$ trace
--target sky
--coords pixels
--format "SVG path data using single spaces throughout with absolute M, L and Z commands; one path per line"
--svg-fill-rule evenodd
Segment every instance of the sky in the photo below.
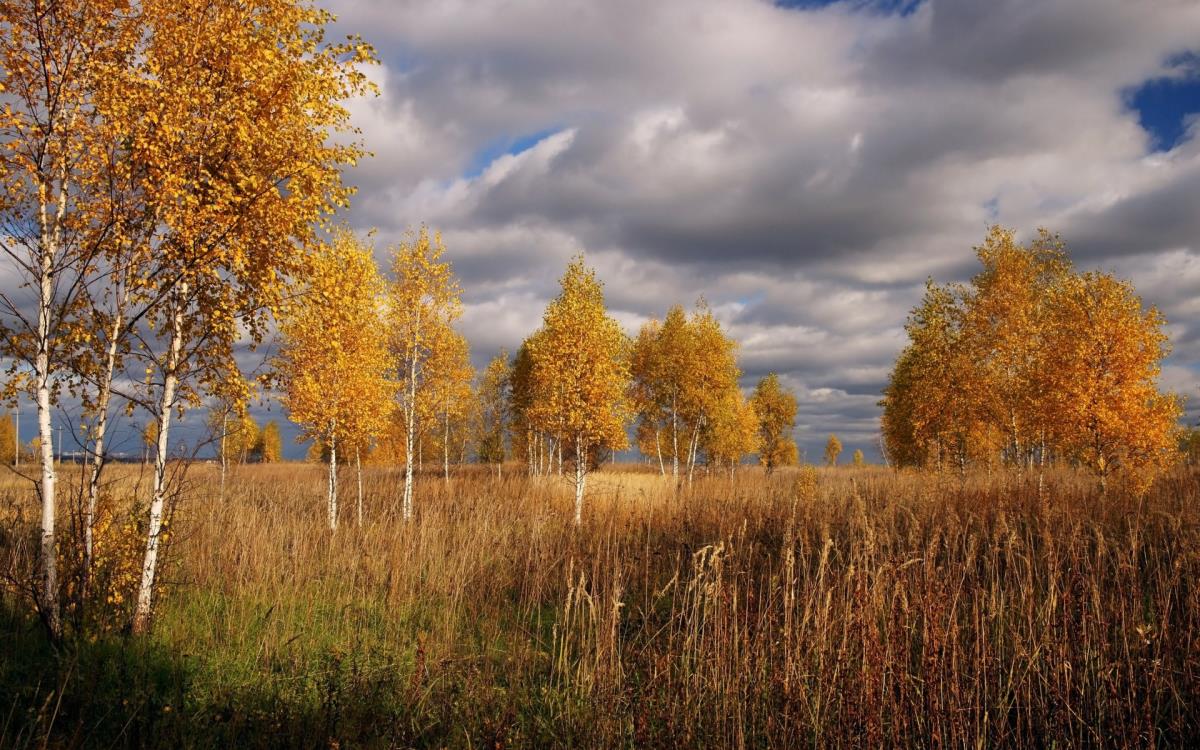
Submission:
M 360 190 L 346 219 L 357 230 L 376 229 L 381 262 L 406 229 L 424 223 L 440 231 L 465 292 L 462 325 L 479 367 L 502 347 L 512 351 L 536 326 L 571 255 L 583 252 L 602 278 L 612 313 L 631 332 L 675 302 L 689 306 L 702 295 L 739 343 L 744 387 L 773 370 L 799 395 L 797 442 L 813 461 L 831 432 L 876 459 L 880 392 L 904 339 L 902 326 L 929 276 L 940 282 L 968 279 L 977 266 L 972 249 L 996 221 L 1028 237 L 1041 225 L 1062 234 L 1078 267 L 1116 272 L 1166 315 L 1174 349 L 1162 372 L 1162 386 L 1189 396 L 1188 421 L 1200 419 L 1200 5 L 1196 0 L 842 0 L 838 2 L 742 0 L 334 0 L 335 34 L 358 33 L 377 48 L 383 64 L 371 70 L 381 94 L 350 103 L 362 140 L 373 154 L 345 176 Z M 255 416 L 280 418 L 278 405 L 263 403 Z

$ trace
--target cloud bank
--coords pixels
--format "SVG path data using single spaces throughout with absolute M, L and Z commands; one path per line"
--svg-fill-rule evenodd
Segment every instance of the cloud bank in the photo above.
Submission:
M 903 339 L 901 326 L 927 278 L 962 279 L 973 273 L 973 247 L 995 221 L 1029 234 L 1042 225 L 1061 232 L 1079 266 L 1112 269 L 1134 280 L 1146 301 L 1166 312 L 1176 346 L 1163 383 L 1194 397 L 1189 417 L 1200 415 L 1200 142 L 1194 117 L 1166 123 L 1181 134 L 1165 147 L 1154 127 L 1154 114 L 1132 105 L 1139 86 L 1191 82 L 1200 31 L 1200 6 L 1193 1 L 1043 0 L 807 3 L 792 8 L 755 0 L 606 0 L 343 1 L 333 4 L 342 31 L 363 33 L 381 52 L 380 97 L 354 103 L 355 117 L 374 156 L 348 176 L 361 189 L 350 219 L 357 228 L 377 227 L 384 246 L 421 221 L 442 230 L 467 294 L 464 324 L 479 363 L 534 329 L 568 257 L 582 250 L 599 269 L 615 314 L 631 328 L 675 302 L 687 304 L 704 295 L 740 342 L 745 383 L 777 370 L 801 397 L 799 440 L 813 457 L 829 431 L 876 456 L 877 398 Z

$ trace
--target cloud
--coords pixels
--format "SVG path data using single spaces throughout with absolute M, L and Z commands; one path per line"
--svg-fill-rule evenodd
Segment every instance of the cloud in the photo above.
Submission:
M 778 370 L 801 397 L 801 440 L 812 457 L 832 430 L 872 456 L 879 390 L 904 339 L 901 325 L 930 274 L 943 281 L 969 278 L 975 263 L 972 248 L 995 220 L 1028 234 L 1043 225 L 1062 233 L 1080 266 L 1110 268 L 1135 281 L 1145 301 L 1167 313 L 1176 347 L 1162 380 L 1176 389 L 1200 380 L 1200 211 L 1200 139 L 1187 111 L 1179 114 L 1183 138 L 1159 151 L 1128 93 L 1147 81 L 1183 75 L 1179 63 L 1200 48 L 1200 5 L 1191 0 L 999 0 L 982 4 L 937 0 L 902 4 L 850 0 L 785 7 L 761 0 L 335 0 L 338 33 L 360 33 L 379 49 L 384 65 L 373 71 L 382 95 L 351 104 L 364 143 L 375 154 L 346 175 L 360 189 L 348 219 L 359 230 L 377 227 L 380 260 L 405 229 L 424 222 L 442 231 L 466 292 L 463 324 L 479 365 L 502 346 L 512 351 L 537 324 L 569 256 L 585 250 L 620 321 L 632 328 L 676 302 L 689 305 L 703 295 L 740 343 L 745 382 Z M 1200 419 L 1200 397 L 1189 412 Z
M 568 257 L 584 250 L 605 281 L 609 303 L 628 327 L 704 295 L 739 341 L 746 382 L 778 370 L 802 397 L 802 439 L 811 454 L 829 431 L 844 432 L 869 449 L 879 390 L 903 340 L 902 325 L 927 276 L 965 280 L 974 270 L 973 248 L 994 220 L 1027 234 L 1043 224 L 1062 233 L 1080 266 L 1111 268 L 1136 281 L 1145 300 L 1167 312 L 1176 343 L 1163 380 L 1180 389 L 1200 378 L 1200 218 L 1200 148 L 1193 129 L 1167 152 L 1157 152 L 1126 92 L 1146 81 L 1179 74 L 1179 61 L 1200 46 L 1200 5 L 1184 0 L 1132 5 L 1118 0 L 1010 0 L 977 4 L 932 0 L 895 9 L 886 3 L 836 2 L 789 8 L 755 0 L 448 2 L 415 0 L 403 3 L 336 2 L 342 28 L 366 34 L 385 58 L 382 98 L 365 106 L 364 137 L 380 156 L 350 176 L 365 186 L 353 216 L 358 226 L 380 225 L 384 239 L 421 220 L 441 228 L 468 293 L 464 327 L 482 360 L 502 345 L 512 349 L 537 323 Z M 479 159 L 532 134 L 547 134 L 525 150 Z

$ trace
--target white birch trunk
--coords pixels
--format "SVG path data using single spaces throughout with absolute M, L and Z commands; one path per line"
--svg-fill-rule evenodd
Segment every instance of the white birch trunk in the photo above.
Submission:
M 223 503 L 225 495 L 227 468 L 227 454 L 226 443 L 228 414 L 227 410 L 222 416 L 222 428 L 220 443 L 220 498 Z
M 57 577 L 56 510 L 56 473 L 54 463 L 51 418 L 51 383 L 50 340 L 52 335 L 50 318 L 54 289 L 54 260 L 60 244 L 60 228 L 66 205 L 65 162 L 62 167 L 63 177 L 58 196 L 56 219 L 52 230 L 48 214 L 49 184 L 41 183 L 39 212 L 40 228 L 38 287 L 39 295 L 35 366 L 35 384 L 41 467 L 41 587 L 39 604 L 46 624 L 54 637 L 60 633 L 60 620 Z
M 106 462 L 105 451 L 106 432 L 111 394 L 111 387 L 118 346 L 117 340 L 123 320 L 120 303 L 109 333 L 109 339 L 105 354 L 105 361 L 98 390 L 97 405 L 97 422 L 93 431 L 91 463 L 84 523 L 85 551 L 83 571 L 85 592 L 90 578 L 93 557 L 94 541 L 94 526 L 98 500 L 98 493 L 100 477 Z
M 41 481 L 40 485 L 42 506 L 41 523 L 41 577 L 40 606 L 51 634 L 58 635 L 60 627 L 59 618 L 55 527 L 56 515 L 56 477 L 53 455 L 49 369 L 49 317 L 50 277 L 48 263 L 43 263 L 42 292 L 42 304 L 39 313 L 39 346 L 35 361 L 36 377 L 36 396 L 41 469 Z
M 171 337 L 161 399 L 157 434 L 153 488 L 145 553 L 142 568 L 140 585 L 133 623 L 133 632 L 138 633 L 148 632 L 152 615 L 153 594 L 161 534 L 166 492 L 166 476 L 171 416 L 176 406 L 176 394 L 183 339 L 183 305 L 187 295 L 188 285 L 183 281 L 174 295 L 171 317 Z
M 692 484 L 698 445 L 699 433 L 703 423 L 702 416 L 697 422 L 692 435 L 689 446 L 688 461 L 688 483 Z
M 586 475 L 585 470 L 586 466 L 585 447 L 582 434 L 577 433 L 576 440 L 575 492 L 574 523 L 576 527 L 581 526 L 585 481 Z
M 672 475 L 677 481 L 679 476 L 679 457 L 678 434 L 678 418 L 676 396 L 672 395 L 671 415 L 672 437 Z
M 330 451 L 327 496 L 327 511 L 329 527 L 332 532 L 336 532 L 338 521 L 337 474 L 336 431 L 336 421 L 329 437 Z
M 363 495 L 362 472 L 360 448 L 356 446 L 355 453 L 357 488 L 356 514 L 357 518 L 357 525 L 361 528 L 363 524 Z
M 403 495 L 402 516 L 405 521 L 411 520 L 413 512 L 412 502 L 413 486 L 413 465 L 414 431 L 415 427 L 414 420 L 414 405 L 410 402 L 406 417 L 406 447 L 405 478 Z
M 655 431 L 656 447 L 656 452 L 660 469 L 660 476 L 665 476 L 665 467 L 661 449 L 661 428 L 656 427 Z
M 443 444 L 444 452 L 443 456 L 444 484 L 448 487 L 449 481 L 449 438 L 450 434 L 449 425 L 449 414 L 448 408 L 444 414 L 444 437 Z
M 415 432 L 415 421 L 417 377 L 418 335 L 420 328 L 419 309 L 416 325 L 410 345 L 409 356 L 409 384 L 408 402 L 406 412 L 406 434 L 405 479 L 402 504 L 402 516 L 405 521 L 411 520 L 413 513 L 413 455 Z

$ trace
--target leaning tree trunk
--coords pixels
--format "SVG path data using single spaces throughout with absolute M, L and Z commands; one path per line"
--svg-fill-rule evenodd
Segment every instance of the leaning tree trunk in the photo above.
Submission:
M 100 478 L 106 462 L 105 448 L 106 432 L 111 394 L 111 388 L 118 346 L 118 338 L 123 319 L 120 303 L 109 333 L 109 339 L 105 354 L 105 360 L 98 389 L 96 409 L 97 413 L 97 422 L 93 431 L 91 465 L 85 511 L 84 528 L 85 543 L 83 573 L 83 584 L 85 594 L 89 583 L 93 559 L 94 537 L 94 527 L 97 508 Z
M 679 457 L 678 434 L 678 419 L 675 396 L 672 396 L 671 418 L 672 430 L 672 476 L 678 483 L 679 473 Z
M 133 631 L 138 634 L 148 632 L 151 620 L 154 586 L 158 556 L 160 548 L 163 516 L 166 493 L 166 479 L 169 431 L 172 413 L 176 407 L 176 397 L 183 340 L 183 307 L 187 294 L 188 285 L 184 281 L 173 295 L 171 315 L 171 336 L 159 409 L 152 497 L 147 538 L 137 602 L 133 622 Z
M 693 480 L 695 463 L 698 449 L 699 434 L 703 423 L 703 418 L 698 419 L 691 438 L 688 449 L 688 480 L 689 486 Z

